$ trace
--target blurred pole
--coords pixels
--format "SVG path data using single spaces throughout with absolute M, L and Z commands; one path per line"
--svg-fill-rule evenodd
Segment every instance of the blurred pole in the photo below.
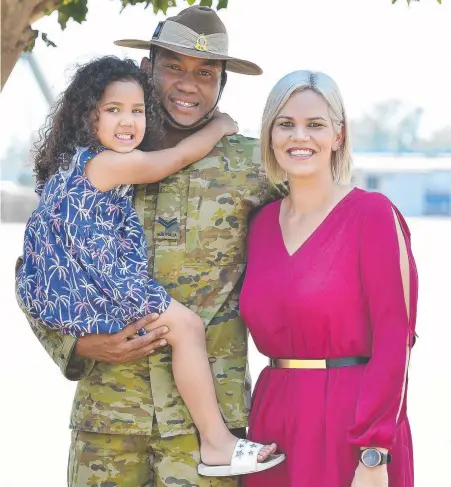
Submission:
M 27 53 L 22 53 L 20 57 L 26 62 L 27 62 L 38 84 L 40 89 L 49 106 L 53 105 L 54 99 L 48 84 L 38 63 L 33 53 Z

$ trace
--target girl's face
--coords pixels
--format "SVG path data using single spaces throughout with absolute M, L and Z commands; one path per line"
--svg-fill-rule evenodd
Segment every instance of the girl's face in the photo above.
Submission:
M 99 115 L 98 120 L 95 125 L 97 130 L 97 137 L 102 145 L 117 152 L 124 153 L 130 152 L 134 149 L 142 142 L 145 132 L 146 124 L 144 92 L 141 86 L 136 81 L 116 81 L 109 84 L 106 88 L 102 97 L 97 106 Z
M 342 139 L 342 133 L 336 133 L 331 119 L 326 101 L 318 94 L 310 90 L 294 93 L 288 100 L 275 119 L 271 135 L 273 151 L 278 163 L 290 179 L 317 177 L 321 174 L 331 173 L 331 158 L 332 152 L 338 149 Z

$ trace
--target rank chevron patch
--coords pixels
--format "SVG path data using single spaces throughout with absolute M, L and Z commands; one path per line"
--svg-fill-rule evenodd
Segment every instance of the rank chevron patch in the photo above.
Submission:
M 161 217 L 159 217 L 157 221 L 165 228 L 168 229 L 178 222 L 177 218 L 174 218 L 170 220 L 166 220 Z

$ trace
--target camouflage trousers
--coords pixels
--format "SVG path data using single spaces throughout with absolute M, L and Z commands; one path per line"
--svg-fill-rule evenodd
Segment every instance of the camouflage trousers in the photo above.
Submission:
M 80 431 L 76 430 L 72 432 L 72 439 L 69 458 L 68 473 L 68 487 L 75 487 L 237 487 L 241 485 L 239 477 L 224 477 L 220 478 L 202 477 L 197 474 L 197 465 L 200 461 L 199 444 L 197 435 L 184 435 L 167 438 L 161 438 L 155 424 L 151 435 L 133 435 L 105 434 Z

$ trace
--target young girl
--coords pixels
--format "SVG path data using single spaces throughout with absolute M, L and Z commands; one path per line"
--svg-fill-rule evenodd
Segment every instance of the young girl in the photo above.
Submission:
M 164 288 L 148 276 L 146 244 L 144 234 L 132 205 L 133 184 L 157 182 L 207 155 L 222 137 L 237 132 L 237 125 L 227 115 L 218 113 L 206 127 L 185 139 L 173 148 L 150 152 L 135 150 L 145 138 L 147 143 L 161 135 L 159 112 L 145 75 L 131 60 L 120 60 L 114 57 L 103 57 L 80 68 L 53 111 L 48 128 L 44 130 L 35 159 L 39 204 L 27 224 L 24 245 L 24 263 L 18 274 L 20 296 L 32 317 L 61 332 L 78 337 L 91 333 L 115 333 L 129 323 L 152 312 L 163 313 L 170 332 L 164 337 L 173 348 L 173 368 L 175 381 L 200 433 L 202 458 L 205 464 L 200 467 L 204 475 L 243 473 L 270 468 L 283 460 L 283 456 L 274 456 L 275 446 L 254 445 L 252 458 L 255 464 L 242 463 L 236 451 L 250 445 L 232 435 L 223 422 L 217 403 L 206 352 L 204 328 L 201 319 L 187 308 L 169 297 Z M 193 370 L 196 374 L 184 374 L 185 370 Z M 238 460 L 238 468 L 232 469 Z

